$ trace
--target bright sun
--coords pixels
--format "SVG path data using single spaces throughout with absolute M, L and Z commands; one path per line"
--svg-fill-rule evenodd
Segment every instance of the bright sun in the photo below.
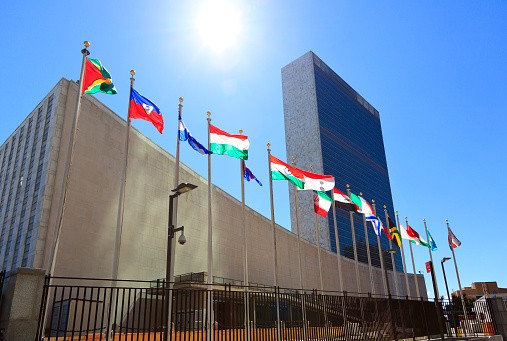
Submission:
M 207 47 L 219 53 L 234 45 L 239 35 L 241 28 L 241 17 L 240 12 L 231 5 L 222 1 L 211 1 L 202 7 L 200 12 L 197 17 L 197 27 L 204 43 Z

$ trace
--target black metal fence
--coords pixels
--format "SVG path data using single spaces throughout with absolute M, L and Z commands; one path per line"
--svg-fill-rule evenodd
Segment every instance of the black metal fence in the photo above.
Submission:
M 380 340 L 428 338 L 433 335 L 440 335 L 438 312 L 434 302 L 397 297 L 393 298 L 345 293 L 294 290 L 270 287 L 245 287 L 228 284 L 208 285 L 201 282 L 178 282 L 168 289 L 163 281 L 149 282 L 121 280 L 113 282 L 108 280 L 48 277 L 44 288 L 37 336 L 37 340 L 122 340 L 225 341 L 340 340 Z M 459 332 L 464 320 L 453 320 L 446 334 Z M 484 305 L 483 325 L 492 317 Z M 445 325 L 449 327 L 450 315 L 444 304 Z

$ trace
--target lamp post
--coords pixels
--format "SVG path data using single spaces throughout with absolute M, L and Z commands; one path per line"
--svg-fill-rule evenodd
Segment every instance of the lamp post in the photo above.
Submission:
M 396 325 L 393 312 L 392 302 L 392 298 L 390 289 L 388 276 L 387 269 L 387 259 L 383 262 L 385 263 L 384 270 L 385 274 L 386 282 L 388 297 L 388 302 L 390 315 L 392 332 L 393 336 L 396 341 L 398 341 L 396 327 Z M 397 250 L 393 249 L 387 249 L 389 250 L 384 250 L 384 254 L 383 257 L 384 257 L 389 254 L 393 254 L 397 252 Z
M 449 304 L 451 311 L 451 315 L 454 323 L 450 324 L 450 333 L 452 337 L 452 324 L 453 326 L 455 322 L 453 308 L 452 299 L 450 295 L 449 294 L 448 286 L 446 278 L 446 275 L 444 265 L 445 262 L 451 259 L 450 257 L 444 257 L 441 261 L 441 265 L 443 273 L 446 290 L 448 296 Z
M 166 321 L 167 323 L 165 337 L 166 341 L 170 339 L 170 331 L 171 319 L 169 311 L 170 299 L 172 296 L 170 293 L 170 285 L 171 279 L 170 277 L 172 265 L 172 245 L 175 232 L 181 231 L 181 235 L 178 239 L 179 244 L 183 245 L 187 241 L 183 233 L 184 229 L 184 226 L 175 228 L 173 224 L 174 214 L 174 199 L 180 195 L 195 189 L 197 186 L 190 183 L 180 183 L 176 188 L 171 191 L 175 192 L 169 196 L 169 206 L 168 229 L 167 249 L 166 272 L 165 284 L 166 296 L 165 312 L 167 317 Z

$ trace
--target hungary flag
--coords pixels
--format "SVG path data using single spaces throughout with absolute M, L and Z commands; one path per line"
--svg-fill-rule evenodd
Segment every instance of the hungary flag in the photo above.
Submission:
M 409 241 L 418 245 L 420 244 L 420 239 L 419 234 L 408 225 L 407 224 L 408 228 L 405 228 L 400 222 L 399 229 L 400 233 L 402 238 L 405 239 L 409 240 Z M 409 231 L 410 228 L 410 233 Z
M 314 191 L 313 197 L 314 203 L 314 209 L 315 213 L 324 217 L 326 217 L 333 201 L 325 192 L 318 191 Z
M 210 150 L 211 154 L 226 155 L 244 160 L 248 160 L 248 153 L 249 143 L 247 135 L 230 134 L 210 124 Z
M 81 94 L 93 94 L 99 92 L 110 94 L 116 94 L 117 92 L 112 81 L 111 76 L 104 66 L 101 63 L 98 59 L 92 59 L 86 58 L 85 70 L 84 75 L 82 82 L 82 87 Z
M 274 156 L 270 155 L 270 159 L 271 175 L 272 180 L 287 180 L 302 190 L 304 187 L 304 176 L 302 171 L 285 163 Z
M 333 198 L 335 202 L 335 206 L 341 209 L 348 211 L 356 212 L 359 209 L 352 201 L 347 195 L 335 188 L 333 190 Z

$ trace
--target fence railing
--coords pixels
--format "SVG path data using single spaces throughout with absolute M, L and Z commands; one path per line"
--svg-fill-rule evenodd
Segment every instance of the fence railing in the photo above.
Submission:
M 316 291 L 302 291 L 271 287 L 262 288 L 235 286 L 229 284 L 211 285 L 179 282 L 170 287 L 163 281 L 140 281 L 66 278 L 62 277 L 46 277 L 36 340 L 133 340 L 211 341 L 354 340 L 386 340 L 425 337 L 441 334 L 435 302 L 405 298 Z M 454 324 L 446 334 L 459 331 L 458 321 L 452 320 Z M 444 313 L 447 326 L 450 322 L 448 314 Z M 482 311 L 486 320 L 490 310 Z

